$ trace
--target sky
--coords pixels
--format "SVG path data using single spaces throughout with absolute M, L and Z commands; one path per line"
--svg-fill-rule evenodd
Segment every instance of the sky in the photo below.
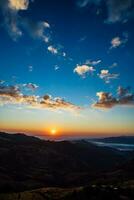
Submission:
M 62 135 L 69 136 L 91 136 L 130 135 L 134 135 L 134 40 L 134 30 L 133 26 L 134 22 L 134 0 L 128 0 L 44 0 L 0 0 L 0 131 L 29 133 L 35 135 L 53 135 L 56 133 L 57 137 Z

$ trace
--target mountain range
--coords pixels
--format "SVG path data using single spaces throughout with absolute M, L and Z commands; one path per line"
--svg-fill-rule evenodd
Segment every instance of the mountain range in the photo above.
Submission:
M 25 191 L 38 191 L 42 188 L 51 188 L 47 190 L 51 191 L 52 188 L 59 188 L 63 188 L 69 192 L 70 190 L 66 188 L 75 188 L 73 191 L 77 189 L 78 193 L 82 191 L 79 188 L 83 187 L 84 192 L 88 185 L 88 190 L 92 190 L 94 185 L 98 188 L 97 184 L 100 185 L 99 190 L 101 190 L 103 184 L 109 187 L 112 185 L 124 187 L 124 185 L 133 186 L 134 184 L 134 151 L 129 152 L 127 151 L 120 151 L 113 148 L 107 147 L 98 146 L 92 143 L 88 142 L 84 140 L 72 141 L 55 141 L 43 140 L 36 137 L 30 136 L 23 134 L 10 134 L 1 132 L 0 135 L 0 193 L 1 191 L 0 199 L 5 200 L 6 193 L 13 193 L 17 194 L 21 193 L 25 193 Z M 19 197 L 15 197 L 10 199 L 15 199 Z M 9 198 L 6 195 L 6 200 Z M 5 195 L 3 197 L 3 192 Z M 42 191 L 46 191 L 45 189 Z

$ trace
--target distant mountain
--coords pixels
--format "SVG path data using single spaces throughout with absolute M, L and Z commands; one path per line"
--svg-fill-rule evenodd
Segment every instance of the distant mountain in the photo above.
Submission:
M 107 143 L 111 143 L 126 144 L 133 144 L 134 146 L 134 136 L 121 136 L 117 137 L 108 137 L 104 138 L 92 139 L 94 141 L 102 142 Z
M 62 141 L 58 142 L 41 140 L 35 137 L 29 136 L 22 134 L 14 134 L 0 133 L 0 191 L 20 191 L 35 188 L 47 186 L 69 186 L 84 185 L 88 184 L 102 173 L 107 172 L 116 168 L 121 164 L 125 163 L 129 157 L 122 153 L 111 148 L 105 147 L 100 147 L 85 141 L 72 142 L 70 141 Z

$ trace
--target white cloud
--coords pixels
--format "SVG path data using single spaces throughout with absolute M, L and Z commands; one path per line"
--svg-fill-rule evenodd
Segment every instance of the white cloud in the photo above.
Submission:
M 8 4 L 9 8 L 17 11 L 20 10 L 27 10 L 29 4 L 29 0 L 8 0 Z
M 51 45 L 49 46 L 48 47 L 48 51 L 49 51 L 53 54 L 58 54 L 58 49 L 57 49 Z
M 86 60 L 85 64 L 94 65 L 94 66 L 100 64 L 102 62 L 99 58 L 99 60 L 93 60 L 95 61 L 91 60 Z
M 36 90 L 39 86 L 33 83 L 28 83 L 21 85 L 25 88 L 32 90 Z
M 126 33 L 124 33 L 123 36 L 122 40 L 120 37 L 114 37 L 111 41 L 111 45 L 110 49 L 116 48 L 124 44 L 128 41 L 128 34 Z
M 119 47 L 122 43 L 121 39 L 119 38 L 121 37 L 116 37 L 112 39 L 111 42 L 111 48 L 115 48 Z
M 85 75 L 89 72 L 93 73 L 95 70 L 93 66 L 83 65 L 76 65 L 78 66 L 74 69 L 74 73 L 76 73 L 81 76 L 84 77 L 85 77 Z
M 44 26 L 44 27 L 49 28 L 50 28 L 50 24 L 48 22 L 43 22 Z
M 62 53 L 63 57 L 66 57 L 66 53 L 64 52 Z
M 109 70 L 101 70 L 100 74 L 98 74 L 99 77 L 105 81 L 105 83 L 110 83 L 110 80 L 113 79 L 117 79 L 119 76 L 119 74 L 110 73 Z

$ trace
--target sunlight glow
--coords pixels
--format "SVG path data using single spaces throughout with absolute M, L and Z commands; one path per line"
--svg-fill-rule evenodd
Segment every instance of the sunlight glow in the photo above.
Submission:
M 57 131 L 54 127 L 53 130 L 52 128 L 50 132 L 51 134 L 52 135 L 56 135 Z

